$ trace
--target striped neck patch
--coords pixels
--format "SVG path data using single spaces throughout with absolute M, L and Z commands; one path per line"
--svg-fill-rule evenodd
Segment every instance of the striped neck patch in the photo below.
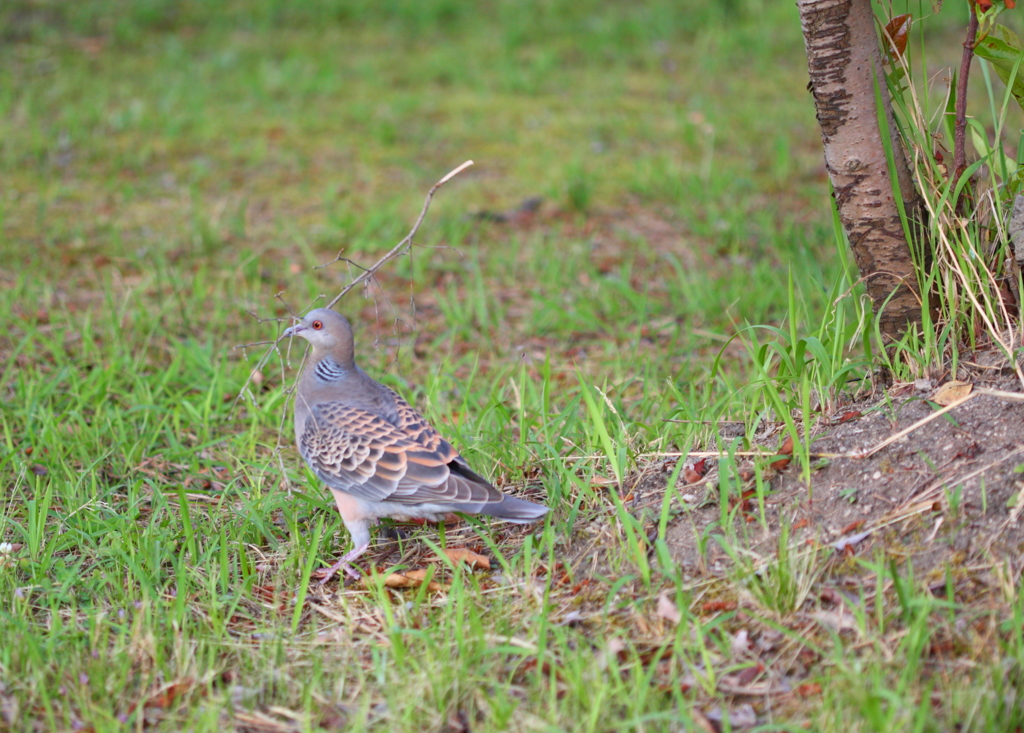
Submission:
M 314 369 L 314 374 L 320 381 L 327 382 L 332 382 L 337 381 L 344 377 L 346 372 L 341 365 L 329 358 L 325 358 L 318 363 Z

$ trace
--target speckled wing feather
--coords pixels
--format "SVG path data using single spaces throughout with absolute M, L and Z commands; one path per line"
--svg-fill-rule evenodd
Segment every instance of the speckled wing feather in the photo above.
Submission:
M 503 495 L 470 470 L 454 448 L 446 441 L 406 402 L 396 395 L 397 421 L 393 423 L 366 410 L 348 406 L 340 402 L 326 402 L 313 407 L 299 441 L 300 452 L 319 478 L 333 488 L 367 501 L 385 501 L 410 504 L 429 503 L 489 503 L 502 501 Z

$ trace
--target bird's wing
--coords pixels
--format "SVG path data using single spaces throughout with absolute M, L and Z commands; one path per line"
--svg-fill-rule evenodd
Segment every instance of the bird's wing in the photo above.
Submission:
M 373 413 L 338 402 L 321 403 L 313 408 L 299 440 L 300 452 L 319 478 L 332 487 L 367 501 L 385 501 L 409 504 L 434 503 L 498 502 L 503 495 L 470 470 L 454 448 L 403 400 L 397 399 L 399 417 L 395 424 Z

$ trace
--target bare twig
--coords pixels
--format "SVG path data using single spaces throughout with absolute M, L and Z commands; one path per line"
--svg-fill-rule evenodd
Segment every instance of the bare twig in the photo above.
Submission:
M 970 16 L 966 40 L 963 45 L 963 51 L 959 76 L 957 83 L 957 96 L 955 106 L 954 148 L 954 170 L 952 181 L 954 186 L 958 183 L 966 168 L 966 127 L 968 78 L 973 57 L 979 23 L 975 3 L 969 0 Z M 955 205 L 958 210 L 960 205 L 958 200 Z
M 333 261 L 319 267 L 324 267 L 335 262 L 343 261 L 362 270 L 361 274 L 356 277 L 333 298 L 325 307 L 333 307 L 345 294 L 358 285 L 364 283 L 374 277 L 375 273 L 388 261 L 408 251 L 416 234 L 426 215 L 434 195 L 441 186 L 473 164 L 473 160 L 467 160 L 444 176 L 431 187 L 426 196 L 422 210 L 408 234 L 394 247 L 368 269 L 339 254 Z M 281 336 L 271 342 L 257 342 L 236 347 L 244 350 L 251 346 L 271 344 L 270 348 L 261 357 L 236 396 L 235 405 L 243 395 L 248 394 L 255 404 L 255 396 L 248 390 L 254 377 L 264 366 L 278 348 Z M 259 322 L 292 320 L 298 316 L 284 303 L 292 318 L 261 318 L 253 312 L 248 312 Z M 281 292 L 274 297 L 282 300 Z
M 369 268 L 353 280 L 338 293 L 325 307 L 332 308 L 346 293 L 359 284 L 371 277 L 388 261 L 406 252 L 411 245 L 412 241 L 427 213 L 433 196 L 440 187 L 474 163 L 472 160 L 468 160 L 448 173 L 432 186 L 427 194 L 420 214 L 407 236 Z
M 969 394 L 930 414 L 879 443 L 869 450 L 856 454 L 852 457 L 861 458 L 867 458 L 909 434 L 922 427 L 926 424 L 974 398 L 981 392 L 974 391 Z
M 973 390 L 980 394 L 987 395 L 1010 401 L 1024 401 L 1024 393 L 1009 392 L 1007 391 L 981 387 L 977 387 Z

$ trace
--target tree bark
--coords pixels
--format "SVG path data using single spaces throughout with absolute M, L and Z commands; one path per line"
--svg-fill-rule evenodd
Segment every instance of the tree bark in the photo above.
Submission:
M 833 186 L 838 211 L 860 272 L 879 318 L 882 335 L 895 339 L 913 323 L 921 322 L 921 300 L 908 242 L 904 234 L 887 163 L 876 109 L 875 86 L 877 82 L 887 119 L 900 194 L 909 218 L 917 218 L 922 208 L 898 134 L 884 75 L 871 0 L 798 0 L 810 75 L 810 83 L 822 136 L 826 166 Z

